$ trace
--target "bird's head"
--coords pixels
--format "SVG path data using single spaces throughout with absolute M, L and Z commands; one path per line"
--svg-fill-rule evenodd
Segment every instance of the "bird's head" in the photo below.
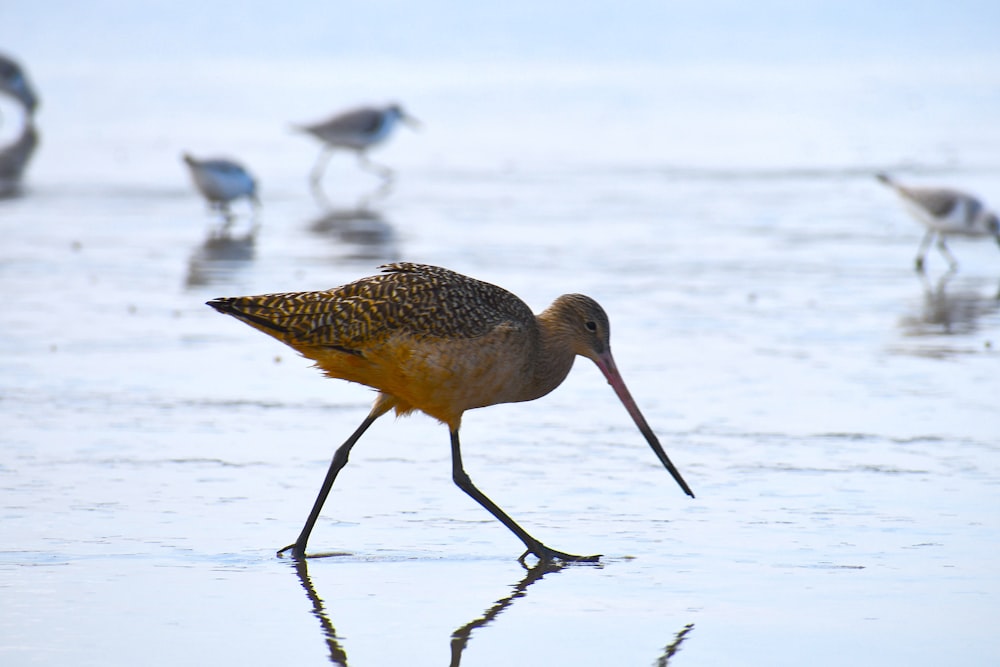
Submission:
M 421 123 L 415 118 L 406 112 L 400 104 L 393 104 L 388 107 L 387 112 L 393 119 L 401 121 L 414 129 L 418 129 L 421 127 Z
M 13 60 L 0 54 L 0 90 L 19 100 L 29 114 L 33 113 L 38 106 L 39 100 L 19 64 Z
M 559 297 L 547 312 L 555 312 L 562 335 L 575 354 L 591 359 L 598 367 L 657 456 L 686 494 L 694 498 L 693 493 L 667 455 L 630 394 L 618 370 L 611 352 L 609 319 L 601 306 L 591 298 L 580 294 L 570 294 Z
M 559 314 L 560 327 L 564 336 L 568 340 L 573 353 L 590 359 L 600 366 L 602 358 L 610 358 L 610 330 L 608 317 L 602 307 L 591 298 L 580 294 L 567 294 L 559 297 L 552 306 Z

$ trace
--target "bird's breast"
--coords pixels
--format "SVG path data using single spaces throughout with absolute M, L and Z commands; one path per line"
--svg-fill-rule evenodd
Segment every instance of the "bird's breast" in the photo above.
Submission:
M 304 351 L 330 376 L 361 383 L 392 395 L 406 405 L 424 412 L 445 423 L 455 424 L 466 410 L 502 403 L 530 400 L 541 395 L 533 385 L 534 358 L 521 330 L 499 327 L 488 335 L 471 338 L 463 338 L 399 335 L 390 336 L 377 344 L 366 346 L 357 355 L 335 350 L 321 351 Z

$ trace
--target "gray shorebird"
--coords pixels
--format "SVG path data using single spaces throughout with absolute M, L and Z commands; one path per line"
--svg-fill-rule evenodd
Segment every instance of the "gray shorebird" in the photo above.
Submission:
M 976 238 L 986 237 L 994 239 L 1000 245 L 1000 223 L 996 214 L 987 208 L 981 200 L 971 194 L 954 189 L 937 187 L 916 187 L 904 186 L 886 174 L 878 173 L 877 179 L 894 190 L 900 198 L 908 212 L 927 229 L 918 249 L 915 265 L 918 270 L 923 270 L 925 257 L 931 243 L 937 238 L 937 247 L 952 269 L 956 268 L 958 263 L 947 247 L 945 240 L 947 236 L 962 236 Z
M 314 189 L 318 189 L 325 169 L 333 152 L 338 149 L 354 151 L 362 167 L 378 174 L 387 181 L 393 177 L 393 172 L 390 168 L 371 162 L 366 155 L 368 150 L 386 140 L 400 121 L 415 127 L 420 125 L 414 118 L 406 113 L 400 105 L 394 104 L 384 107 L 360 107 L 343 112 L 315 124 L 293 126 L 298 130 L 313 136 L 324 144 L 310 175 L 310 183 Z
M 20 64 L 8 56 L 0 54 L 0 92 L 15 100 L 23 109 L 23 118 L 21 130 L 13 142 L 0 148 L 0 196 L 18 191 L 23 174 L 39 143 L 39 135 L 34 123 L 34 115 L 39 103 L 39 99 Z
M 259 206 L 256 181 L 244 166 L 232 160 L 219 158 L 198 159 L 186 153 L 181 157 L 189 169 L 195 186 L 208 202 L 210 206 L 221 211 L 228 223 L 232 215 L 229 206 L 232 202 L 240 198 L 247 198 L 255 211 Z
M 377 418 L 393 409 L 400 416 L 419 410 L 447 425 L 450 433 L 453 481 L 519 538 L 527 548 L 522 560 L 530 553 L 542 560 L 596 561 L 600 556 L 578 556 L 551 549 L 529 534 L 475 486 L 463 468 L 458 431 L 464 411 L 502 403 L 529 401 L 545 396 L 563 382 L 578 355 L 592 360 L 600 369 L 654 452 L 686 494 L 694 494 L 668 457 L 628 391 L 615 365 L 609 342 L 609 321 L 603 309 L 591 298 L 577 294 L 562 295 L 537 317 L 522 300 L 502 288 L 438 267 L 408 263 L 383 265 L 383 272 L 330 290 L 214 299 L 207 304 L 283 342 L 314 362 L 327 376 L 364 384 L 379 391 L 368 417 L 336 451 L 315 503 L 297 540 L 279 553 L 290 550 L 295 558 L 304 558 L 307 542 L 326 499 L 353 446 Z

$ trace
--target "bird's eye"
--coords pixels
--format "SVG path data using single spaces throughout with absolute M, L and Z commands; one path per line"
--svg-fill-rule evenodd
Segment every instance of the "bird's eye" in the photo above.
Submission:
M 593 321 L 588 321 L 584 324 L 589 331 L 594 332 L 597 330 L 597 326 L 595 322 Z

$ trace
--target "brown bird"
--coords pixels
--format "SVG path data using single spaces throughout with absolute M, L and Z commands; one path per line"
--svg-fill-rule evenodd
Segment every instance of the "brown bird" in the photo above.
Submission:
M 277 553 L 291 550 L 294 557 L 304 558 L 307 541 L 337 475 L 347 462 L 351 448 L 378 417 L 393 409 L 401 416 L 419 410 L 449 426 L 454 482 L 515 534 L 527 546 L 521 560 L 530 553 L 542 560 L 597 561 L 599 556 L 576 556 L 549 548 L 530 535 L 475 486 L 463 468 L 458 434 L 463 413 L 473 408 L 538 399 L 555 389 L 567 376 L 577 355 L 589 358 L 599 367 L 657 456 L 688 496 L 695 497 L 664 451 L 628 391 L 616 367 L 609 345 L 609 321 L 603 309 L 591 298 L 577 294 L 562 295 L 537 317 L 522 300 L 504 289 L 442 268 L 412 263 L 394 263 L 382 267 L 383 273 L 328 290 L 214 299 L 207 303 L 218 311 L 233 316 L 296 349 L 329 376 L 371 386 L 379 392 L 370 413 L 335 454 L 314 506 L 296 542 Z

